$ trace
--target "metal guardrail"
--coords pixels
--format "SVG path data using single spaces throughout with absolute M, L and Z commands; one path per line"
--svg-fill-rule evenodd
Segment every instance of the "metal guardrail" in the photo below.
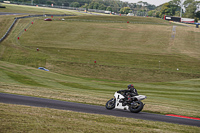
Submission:
M 0 43 L 7 37 L 10 32 L 17 21 L 19 19 L 27 18 L 34 17 L 42 17 L 45 15 L 28 15 L 30 16 L 16 17 L 14 21 L 5 34 L 0 40 Z M 47 16 L 72 16 L 74 15 L 70 15 L 64 14 L 65 15 L 61 14 L 63 15 L 55 14 L 44 14 Z
M 13 27 L 17 20 L 17 19 L 16 17 L 14 21 L 5 34 L 0 40 L 1 43 L 7 36 Z

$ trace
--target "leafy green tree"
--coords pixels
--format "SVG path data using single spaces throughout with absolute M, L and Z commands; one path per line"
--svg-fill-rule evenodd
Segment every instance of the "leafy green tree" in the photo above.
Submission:
M 88 7 L 90 9 L 95 9 L 94 6 L 95 1 L 94 3 L 94 1 L 90 3 Z
M 147 7 L 148 10 L 153 10 L 157 7 L 154 5 L 148 4 Z
M 195 17 L 194 20 L 196 22 L 200 21 L 199 20 L 199 18 Z
M 91 3 L 90 3 L 88 7 L 89 9 L 93 9 L 93 6 L 94 2 L 93 2 Z
M 98 9 L 99 5 L 99 3 L 98 2 L 94 2 L 93 9 Z
M 195 17 L 195 13 L 197 9 L 198 5 L 199 2 L 198 2 L 194 0 L 187 0 L 184 2 L 184 6 L 186 10 L 186 11 L 184 15 L 184 17 L 193 18 Z
M 180 16 L 180 11 L 175 11 L 175 16 Z
M 149 17 L 150 16 L 155 16 L 155 10 L 152 10 L 147 13 Z
M 86 2 L 85 5 L 84 5 L 80 7 L 88 9 L 88 5 L 89 6 Z
M 170 2 L 163 4 L 160 11 L 159 17 L 163 18 L 165 14 L 166 15 L 174 16 L 177 10 L 178 9 L 179 9 L 178 5 L 175 5 Z
M 47 5 L 51 5 L 52 2 L 51 1 L 47 1 L 46 5 L 47 3 Z
M 166 15 L 170 15 L 170 4 L 168 3 L 166 3 L 162 5 L 160 12 L 159 17 L 163 18 L 165 14 Z
M 116 1 L 113 1 L 110 3 L 110 7 L 113 9 L 110 11 L 114 12 L 118 12 L 120 8 L 120 3 Z
M 120 13 L 123 14 L 128 14 L 130 11 L 130 7 L 123 7 L 125 8 L 121 8 Z
M 106 6 L 103 4 L 99 4 L 99 5 L 98 9 L 101 10 L 106 10 Z
M 159 18 L 160 12 L 158 10 L 155 15 L 155 17 Z
M 200 11 L 199 11 L 195 13 L 195 17 L 199 18 L 200 20 Z
M 123 2 L 121 5 L 121 7 L 127 7 L 128 6 L 128 2 Z
M 76 8 L 80 7 L 80 6 L 79 2 L 72 2 L 70 5 L 70 7 L 76 7 Z
M 112 13 L 112 9 L 109 5 L 106 9 L 106 11 L 111 11 Z
M 48 2 L 45 4 L 50 5 L 52 4 L 55 5 L 57 4 L 53 1 L 46 1 Z
M 190 5 L 196 1 L 194 0 L 185 0 L 184 3 L 185 8 L 186 8 Z
M 181 6 L 181 0 L 174 0 L 170 1 L 171 4 L 174 5 Z
M 173 5 L 176 5 L 177 6 L 177 10 L 175 12 L 175 16 L 180 16 L 181 14 L 182 12 L 183 14 L 182 1 L 183 0 L 173 0 L 169 2 Z M 181 10 L 182 10 L 182 11 L 181 12 Z

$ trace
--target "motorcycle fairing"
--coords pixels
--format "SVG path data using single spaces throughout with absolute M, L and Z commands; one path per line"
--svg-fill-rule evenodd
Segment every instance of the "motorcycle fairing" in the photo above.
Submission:
M 122 103 L 118 101 L 120 101 L 120 99 L 126 98 L 124 96 L 119 93 L 115 92 L 114 96 L 116 99 L 115 108 L 118 109 L 123 109 L 127 110 L 130 108 L 126 105 L 127 106 L 122 106 Z

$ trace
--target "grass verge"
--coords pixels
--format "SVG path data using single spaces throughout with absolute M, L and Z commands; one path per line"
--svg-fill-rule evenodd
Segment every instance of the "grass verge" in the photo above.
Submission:
M 159 122 L 154 122 L 150 121 L 133 119 L 118 117 L 101 115 L 82 113 L 52 109 L 45 108 L 31 107 L 15 105 L 3 104 L 0 103 L 1 108 L 0 111 L 0 123 L 1 132 L 57 132 L 80 133 L 91 132 L 95 133 L 99 132 L 103 133 L 112 132 L 114 131 L 118 133 L 125 132 L 149 133 L 150 132 L 154 133 L 158 132 L 167 133 L 169 132 L 174 133 L 186 133 L 190 132 L 197 133 L 200 128 L 198 127 L 189 126 Z

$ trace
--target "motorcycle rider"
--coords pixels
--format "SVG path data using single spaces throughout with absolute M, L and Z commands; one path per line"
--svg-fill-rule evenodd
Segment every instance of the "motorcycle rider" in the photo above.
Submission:
M 138 93 L 136 89 L 134 88 L 133 84 L 130 84 L 126 87 L 129 89 L 125 90 L 120 90 L 116 92 L 119 93 L 120 93 L 125 97 L 123 101 L 124 101 L 124 105 L 125 104 L 129 102 L 131 102 L 131 97 L 138 95 Z

